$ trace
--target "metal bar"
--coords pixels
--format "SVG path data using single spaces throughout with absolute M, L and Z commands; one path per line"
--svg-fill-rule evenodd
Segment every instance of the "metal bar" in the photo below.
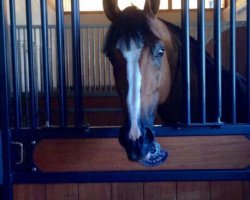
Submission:
M 247 1 L 247 11 L 246 9 L 247 17 L 247 57 L 246 55 L 247 63 L 247 69 L 248 85 L 248 123 L 250 123 L 250 1 Z
M 31 128 L 36 128 L 37 126 L 37 113 L 35 109 L 36 109 L 36 97 L 35 93 L 34 74 L 34 66 L 33 49 L 33 45 L 32 26 L 32 13 L 31 0 L 26 0 L 26 13 L 27 29 L 28 47 L 28 56 L 29 74 L 29 93 L 30 103 L 29 105 L 31 114 L 30 118 L 31 122 Z
M 48 49 L 49 51 L 48 44 L 48 27 L 47 4 L 47 0 L 42 0 L 40 1 L 41 15 L 41 19 L 42 37 L 42 46 L 43 64 L 43 78 L 44 84 L 45 112 L 45 116 L 46 126 L 50 126 L 51 121 L 50 104 L 50 91 L 49 72 L 49 68 Z
M 82 75 L 80 76 L 84 77 L 85 72 L 85 67 L 84 60 L 85 62 L 84 55 L 85 55 L 84 48 L 84 29 L 82 29 L 80 30 L 81 38 L 81 59 Z M 82 80 L 82 84 L 81 82 L 83 89 L 84 92 L 85 90 L 84 78 Z
M 90 70 L 91 59 L 90 50 L 90 37 L 89 28 L 87 28 L 87 46 L 88 60 L 88 87 L 89 89 L 87 90 L 91 91 L 91 78 L 90 73 L 91 75 Z
M 205 43 L 206 45 L 205 38 L 205 26 L 206 28 L 205 21 L 205 0 L 199 0 L 198 3 L 198 39 L 199 51 L 198 49 L 199 57 L 199 98 L 201 114 L 201 121 L 202 123 L 206 123 L 206 50 Z
M 96 91 L 96 48 L 95 50 L 96 46 L 95 33 L 95 31 L 92 27 L 92 46 L 93 44 L 92 49 L 92 56 L 93 54 L 92 59 L 93 64 L 92 69 L 93 69 L 92 73 L 93 71 L 92 77 L 93 75 L 93 90 Z
M 29 136 L 36 140 L 64 138 L 64 139 L 71 138 L 117 138 L 119 134 L 120 126 L 112 126 L 110 127 L 82 127 L 74 128 L 70 127 L 60 128 L 48 128 L 32 130 L 30 129 L 26 129 L 12 130 L 12 139 L 17 141 L 21 139 L 28 139 L 27 136 Z M 154 130 L 156 137 L 169 137 L 176 136 L 174 137 L 193 136 L 226 136 L 239 135 L 244 136 L 250 139 L 250 124 L 238 124 L 236 125 L 214 125 L 192 126 L 185 126 L 175 127 L 155 126 Z
M 236 116 L 237 111 L 236 106 L 237 101 L 236 96 L 236 4 L 235 0 L 231 0 L 230 5 L 230 52 L 231 78 L 232 82 L 231 85 L 232 89 L 231 94 L 232 109 L 231 110 L 231 122 L 232 124 L 236 124 L 237 117 Z
M 71 0 L 72 16 L 72 48 L 73 68 L 74 88 L 74 96 L 75 122 L 75 126 L 81 126 L 83 123 L 83 107 L 82 102 L 83 104 L 82 91 L 81 81 L 82 79 L 81 74 L 81 70 L 80 49 L 80 20 L 79 5 L 79 1 L 77 0 Z
M 69 86 L 70 86 L 69 77 L 69 50 L 67 49 L 69 49 L 68 45 L 69 47 L 68 40 L 68 29 L 64 30 L 66 31 L 65 38 L 65 49 L 66 63 L 65 62 L 66 66 L 66 72 L 65 70 L 66 76 L 66 90 L 69 91 L 70 91 Z
M 183 105 L 185 105 L 184 112 L 184 117 L 183 122 L 187 124 L 191 124 L 191 106 L 190 87 L 190 38 L 189 21 L 190 23 L 189 16 L 189 0 L 182 0 L 182 21 L 181 19 L 182 27 L 182 54 L 182 60 L 183 68 L 182 72 L 183 80 Z
M 7 57 L 7 43 L 6 45 L 7 37 L 6 33 L 7 27 L 7 20 L 6 5 L 4 0 L 0 2 L 0 58 L 0 78 L 1 82 L 0 87 L 0 104 L 1 108 L 0 115 L 1 125 L 0 129 L 1 129 L 2 150 L 2 154 L 0 159 L 2 159 L 3 163 L 3 200 L 13 200 L 13 186 L 11 162 L 11 154 L 10 141 L 11 137 L 10 128 L 10 110 L 9 103 L 8 80 Z
M 26 48 L 27 34 L 25 34 L 25 29 L 23 29 L 23 36 L 24 40 L 23 45 L 23 49 L 24 65 L 24 81 L 25 87 L 24 85 L 25 93 L 25 105 L 26 113 L 25 111 L 26 117 L 26 126 L 27 128 L 30 121 L 29 105 L 29 101 L 28 86 L 28 80 L 29 82 L 28 75 L 28 68 L 26 52 Z
M 19 77 L 18 66 L 17 47 L 16 28 L 16 23 L 15 6 L 15 2 L 14 0 L 10 0 L 10 7 L 9 5 L 10 11 L 10 17 L 11 25 L 10 23 L 11 37 L 11 46 L 12 60 L 13 88 L 13 92 L 14 108 L 14 112 L 15 120 L 14 125 L 16 129 L 19 129 L 21 126 L 21 110 L 20 112 L 21 106 L 21 97 L 20 92 Z
M 102 88 L 101 84 L 102 86 L 101 73 L 102 73 L 101 66 L 101 39 L 100 28 L 98 28 L 98 56 L 97 54 L 98 58 L 98 77 L 99 83 L 98 81 L 99 85 L 99 90 L 100 92 Z
M 214 48 L 214 55 L 215 67 L 217 70 L 217 122 L 219 123 L 221 122 L 222 112 L 222 95 L 221 80 L 221 76 L 222 72 L 221 71 L 222 66 L 221 65 L 221 0 L 216 0 L 214 3 L 214 43 L 215 41 Z
M 229 180 L 250 180 L 249 169 L 235 169 L 227 170 L 218 169 L 216 170 L 166 170 L 136 171 L 131 171 L 95 172 L 86 172 L 48 173 L 41 173 L 41 172 L 26 174 L 16 173 L 14 176 L 14 183 L 38 183 L 42 184 L 49 183 L 78 183 L 107 182 L 131 182 L 170 181 L 214 181 Z
M 66 87 L 65 67 L 65 61 L 64 36 L 64 22 L 63 5 L 63 1 L 61 0 L 56 0 L 56 11 L 57 31 L 57 51 L 58 63 L 59 83 L 59 87 L 60 107 L 60 126 L 64 128 L 67 124 L 67 106 Z

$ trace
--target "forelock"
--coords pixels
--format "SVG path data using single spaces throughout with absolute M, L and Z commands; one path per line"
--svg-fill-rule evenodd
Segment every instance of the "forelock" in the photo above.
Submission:
M 117 20 L 112 23 L 109 29 L 106 37 L 106 41 L 104 47 L 104 52 L 108 55 L 111 50 L 116 47 L 117 43 L 122 41 L 122 42 L 127 49 L 130 49 L 130 42 L 132 39 L 139 48 L 142 44 L 148 46 L 152 46 L 158 38 L 155 35 L 152 31 L 149 22 L 148 18 L 149 16 L 143 11 L 138 9 L 134 6 L 132 6 L 127 8 L 123 11 L 120 14 L 117 18 Z

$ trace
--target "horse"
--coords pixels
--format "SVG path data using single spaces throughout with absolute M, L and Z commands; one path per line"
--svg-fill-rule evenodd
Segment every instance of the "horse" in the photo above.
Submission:
M 182 120 L 183 106 L 182 70 L 183 60 L 181 51 L 182 45 L 180 28 L 157 17 L 158 9 L 159 11 L 160 0 L 146 0 L 143 11 L 132 5 L 121 11 L 118 6 L 116 0 L 103 0 L 104 13 L 111 22 L 106 38 L 103 50 L 113 66 L 113 71 L 116 89 L 120 97 L 122 110 L 124 121 L 119 133 L 119 142 L 125 149 L 129 160 L 134 161 L 145 159 L 149 155 L 150 149 L 155 138 L 153 127 L 157 111 L 165 125 L 174 125 Z M 206 95 L 207 121 L 215 121 L 217 116 L 216 102 L 217 92 L 216 71 L 213 60 L 207 52 L 206 55 Z M 191 76 L 190 80 L 191 96 L 191 114 L 193 122 L 199 122 L 200 116 L 200 112 L 198 104 L 198 53 L 198 42 L 190 36 L 190 47 L 191 51 L 190 56 Z M 231 87 L 230 89 L 231 76 L 229 70 L 223 69 L 222 72 L 222 119 L 226 122 L 230 121 L 231 111 Z M 238 121 L 246 121 L 247 115 L 245 110 L 247 104 L 246 91 L 247 91 L 246 80 L 240 75 L 236 74 L 237 96 L 237 115 Z

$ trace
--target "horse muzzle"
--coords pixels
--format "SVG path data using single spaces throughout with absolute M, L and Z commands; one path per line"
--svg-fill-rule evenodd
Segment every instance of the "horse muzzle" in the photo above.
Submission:
M 141 135 L 139 138 L 134 141 L 129 138 L 129 129 L 127 125 L 125 125 L 121 127 L 119 134 L 119 141 L 121 145 L 125 148 L 127 155 L 128 159 L 132 161 L 136 161 L 141 160 L 146 158 L 149 153 L 151 148 L 153 144 L 154 138 L 155 138 L 154 133 L 151 128 L 149 128 L 147 127 L 141 130 L 140 130 L 142 134 Z

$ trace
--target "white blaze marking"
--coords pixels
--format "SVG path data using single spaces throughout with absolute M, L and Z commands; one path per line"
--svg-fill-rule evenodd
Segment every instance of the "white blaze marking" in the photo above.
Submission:
M 139 60 L 141 53 L 142 48 L 138 47 L 132 39 L 130 42 L 130 49 L 125 48 L 121 48 L 125 44 L 118 43 L 118 48 L 122 51 L 123 55 L 127 62 L 127 74 L 128 86 L 127 103 L 128 111 L 131 122 L 131 128 L 129 133 L 129 137 L 132 141 L 136 141 L 141 135 L 140 129 L 139 129 L 137 121 L 140 116 L 140 99 L 141 79 L 141 75 L 139 67 Z

